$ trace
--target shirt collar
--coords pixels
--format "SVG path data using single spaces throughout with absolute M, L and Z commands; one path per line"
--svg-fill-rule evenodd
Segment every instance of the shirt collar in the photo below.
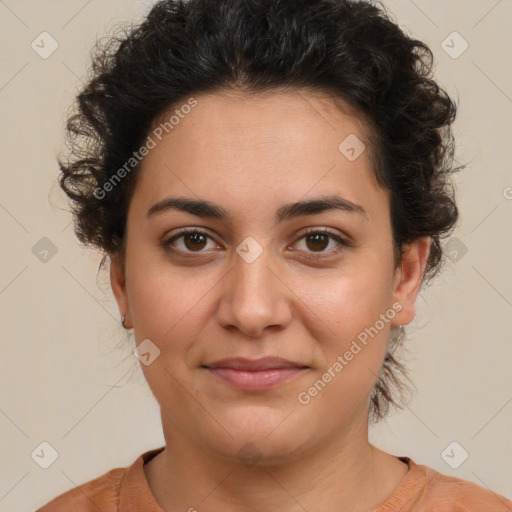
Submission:
M 128 469 L 120 485 L 119 494 L 119 510 L 123 512 L 140 512 L 144 509 L 144 512 L 165 512 L 160 506 L 156 500 L 151 490 L 143 469 L 143 465 L 156 455 L 164 450 L 165 446 L 148 451 L 139 456 L 135 461 Z
M 165 512 L 157 502 L 151 490 L 143 469 L 143 465 L 165 449 L 165 446 L 142 453 L 128 469 L 120 485 L 119 496 L 119 510 L 123 512 L 159 512 Z M 427 474 L 425 466 L 418 465 L 408 457 L 396 457 L 408 465 L 409 470 L 399 485 L 390 497 L 377 507 L 373 512 L 395 512 L 399 510 L 404 512 L 412 510 L 427 482 Z

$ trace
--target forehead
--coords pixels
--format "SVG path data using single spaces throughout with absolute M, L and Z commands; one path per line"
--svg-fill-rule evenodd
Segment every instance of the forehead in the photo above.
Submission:
M 147 205 L 162 199 L 170 191 L 189 197 L 199 197 L 217 202 L 239 196 L 241 205 L 248 204 L 247 199 L 285 202 L 298 199 L 310 191 L 322 194 L 343 193 L 344 197 L 355 202 L 379 188 L 375 180 L 370 159 L 371 148 L 368 123 L 339 99 L 303 89 L 290 91 L 274 91 L 257 94 L 224 91 L 194 96 L 195 106 L 181 110 L 178 103 L 155 120 L 149 134 L 156 143 L 142 163 L 134 200 L 141 200 Z M 186 98 L 181 105 L 188 104 Z
M 219 144 L 228 148 L 232 142 L 236 149 L 243 149 L 264 144 L 286 144 L 291 147 L 299 146 L 311 151 L 315 145 L 318 149 L 338 150 L 338 143 L 350 133 L 369 143 L 370 127 L 362 113 L 357 112 L 339 97 L 306 89 L 294 89 L 288 90 L 279 89 L 256 93 L 246 93 L 236 90 L 224 90 L 195 96 L 196 107 L 188 108 L 186 99 L 176 104 L 154 120 L 153 129 L 164 129 L 163 138 L 171 132 L 176 140 L 182 136 L 190 139 L 193 130 L 198 134 L 194 142 L 201 146 L 208 144 Z M 174 118 L 174 126 L 165 128 L 170 117 Z M 171 114 L 182 110 L 187 113 L 178 117 Z

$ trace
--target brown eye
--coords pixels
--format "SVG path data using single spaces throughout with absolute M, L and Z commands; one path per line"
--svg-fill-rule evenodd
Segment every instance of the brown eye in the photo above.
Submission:
M 314 234 L 305 236 L 307 241 L 306 243 L 309 248 L 314 251 L 318 250 L 323 251 L 328 245 L 330 238 L 329 236 L 321 233 Z
M 203 249 L 206 243 L 206 236 L 201 233 L 195 232 L 183 235 L 184 245 L 189 249 L 193 251 Z
M 297 245 L 303 243 L 305 247 L 299 247 L 300 251 L 305 253 L 305 258 L 315 259 L 334 256 L 345 249 L 351 247 L 350 243 L 336 233 L 331 232 L 326 229 L 311 229 L 298 240 Z M 329 249 L 328 248 L 332 243 L 333 247 Z
M 185 255 L 189 255 L 193 253 L 197 253 L 206 252 L 202 250 L 206 248 L 210 239 L 213 243 L 212 237 L 207 233 L 198 229 L 189 229 L 187 230 L 182 230 L 170 238 L 161 242 L 164 249 L 178 253 L 182 253 Z

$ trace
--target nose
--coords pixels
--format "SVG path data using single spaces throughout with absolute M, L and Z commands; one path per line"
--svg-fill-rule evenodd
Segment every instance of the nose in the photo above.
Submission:
M 228 329 L 238 329 L 247 336 L 255 338 L 261 336 L 265 329 L 282 329 L 290 323 L 292 316 L 290 299 L 293 294 L 287 287 L 272 265 L 270 250 L 265 249 L 257 259 L 249 263 L 236 253 L 234 260 L 234 266 L 223 280 L 222 296 L 217 313 L 220 325 Z

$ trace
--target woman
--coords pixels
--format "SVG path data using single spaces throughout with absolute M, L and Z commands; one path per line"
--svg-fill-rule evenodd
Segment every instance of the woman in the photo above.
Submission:
M 390 405 L 399 405 L 406 370 L 393 355 L 403 341 L 403 326 L 414 320 L 417 292 L 440 268 L 443 255 L 440 239 L 452 231 L 458 215 L 451 184 L 455 104 L 431 77 L 432 54 L 424 43 L 409 38 L 377 7 L 368 2 L 340 0 L 189 0 L 166 0 L 156 4 L 142 24 L 95 55 L 92 77 L 78 98 L 78 110 L 68 123 L 72 154 L 61 163 L 61 185 L 73 203 L 77 238 L 102 250 L 108 258 L 112 288 L 126 329 L 133 329 L 142 371 L 160 407 L 166 445 L 140 455 L 129 468 L 117 468 L 52 500 L 38 512 L 77 511 L 335 511 L 511 511 L 512 502 L 473 483 L 444 475 L 407 457 L 391 455 L 368 443 L 368 423 L 384 418 Z

